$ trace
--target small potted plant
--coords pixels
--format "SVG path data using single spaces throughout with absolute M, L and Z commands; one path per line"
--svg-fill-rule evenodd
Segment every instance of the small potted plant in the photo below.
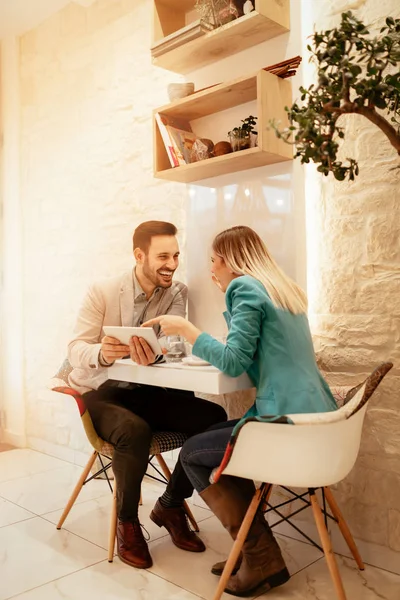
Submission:
M 257 131 L 253 128 L 256 124 L 257 117 L 251 115 L 245 119 L 240 121 L 242 124 L 238 127 L 233 128 L 228 134 L 233 151 L 237 151 L 246 149 L 252 147 L 256 146 L 257 140 Z

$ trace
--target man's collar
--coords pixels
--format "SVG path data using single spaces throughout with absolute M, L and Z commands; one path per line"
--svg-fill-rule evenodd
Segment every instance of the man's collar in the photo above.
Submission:
M 136 269 L 137 268 L 133 267 L 132 276 L 134 292 L 134 300 L 136 300 L 140 298 L 141 297 L 145 297 L 146 295 L 141 286 L 136 276 Z
M 137 268 L 133 267 L 132 276 L 134 291 L 134 300 L 136 300 L 140 298 L 144 298 L 147 296 L 146 295 L 139 282 L 136 275 L 136 269 Z M 156 287 L 149 299 L 153 296 L 154 293 L 159 291 L 160 287 Z

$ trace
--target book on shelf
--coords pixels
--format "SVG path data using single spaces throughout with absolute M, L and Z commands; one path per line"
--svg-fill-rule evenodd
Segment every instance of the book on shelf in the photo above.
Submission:
M 197 138 L 192 130 L 189 122 L 183 119 L 174 118 L 160 113 L 156 113 L 155 118 L 169 159 L 172 167 L 176 167 L 190 163 L 190 154 L 193 143 Z
M 206 21 L 199 19 L 163 38 L 152 45 L 151 50 L 152 57 L 156 57 L 161 55 L 192 40 L 197 38 L 214 29 L 214 26 Z
M 171 126 L 167 126 L 168 132 L 172 140 L 177 158 L 180 165 L 190 164 L 191 160 L 191 152 L 193 144 L 197 137 L 192 131 L 183 130 Z

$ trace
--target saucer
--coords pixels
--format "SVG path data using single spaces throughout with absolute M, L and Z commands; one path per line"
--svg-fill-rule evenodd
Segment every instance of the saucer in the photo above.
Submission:
M 207 361 L 189 356 L 190 357 L 185 357 L 182 359 L 182 363 L 189 366 L 211 366 L 211 364 Z

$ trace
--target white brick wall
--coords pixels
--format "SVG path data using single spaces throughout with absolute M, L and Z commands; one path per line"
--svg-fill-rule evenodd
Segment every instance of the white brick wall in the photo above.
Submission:
M 320 351 L 321 363 L 332 383 L 355 384 L 367 376 L 374 366 L 385 360 L 392 360 L 395 365 L 372 400 L 366 421 L 359 460 L 349 477 L 339 486 L 337 496 L 354 534 L 363 539 L 390 546 L 394 550 L 400 551 L 400 415 L 399 410 L 400 374 L 399 364 L 400 354 L 400 210 L 399 197 L 400 171 L 389 170 L 399 164 L 399 158 L 383 134 L 365 119 L 351 115 L 346 121 L 346 141 L 342 157 L 353 156 L 359 160 L 360 174 L 355 183 L 336 182 L 332 177 L 323 178 L 321 196 L 312 200 L 314 227 L 308 234 L 315 237 L 319 261 L 319 272 L 313 274 L 316 294 L 311 307 L 315 339 Z M 340 21 L 340 11 L 358 8 L 356 15 L 374 28 L 381 26 L 386 16 L 400 17 L 400 6 L 397 0 L 370 0 L 348 1 L 312 0 L 316 31 L 332 28 Z
M 87 447 L 74 406 L 39 391 L 61 362 L 81 298 L 89 282 L 101 275 L 112 274 L 131 266 L 131 232 L 140 221 L 151 218 L 171 220 L 181 229 L 181 242 L 184 247 L 185 196 L 184 186 L 160 182 L 152 178 L 151 108 L 167 101 L 166 85 L 180 77 L 151 66 L 149 53 L 151 12 L 149 0 L 99 0 L 88 10 L 72 4 L 21 39 L 21 96 L 22 192 L 24 232 L 24 268 L 27 425 L 30 442 L 41 449 L 65 446 L 79 463 Z M 313 229 L 308 231 L 316 240 L 320 271 L 310 273 L 315 294 L 312 304 L 313 325 L 323 364 L 332 382 L 344 384 L 360 381 L 379 361 L 390 358 L 398 362 L 400 329 L 399 212 L 399 172 L 388 170 L 399 161 L 383 135 L 365 120 L 350 117 L 345 153 L 358 156 L 362 173 L 354 185 L 324 179 L 321 196 L 311 198 Z M 397 365 L 370 406 L 360 458 L 351 476 L 339 488 L 339 499 L 355 535 L 400 550 L 400 420 L 398 408 L 400 374 Z M 340 11 L 352 6 L 359 7 L 359 15 L 369 23 L 380 24 L 383 15 L 399 16 L 398 0 L 339 0 L 333 4 L 330 0 L 308 0 L 314 11 L 316 29 L 329 28 L 337 22 Z M 267 65 L 282 57 L 284 39 L 275 40 L 277 54 L 256 59 Z M 256 53 L 254 48 L 247 53 L 253 69 Z M 197 85 L 208 78 L 202 70 L 197 76 Z M 179 278 L 185 279 L 184 264 Z
M 151 66 L 149 49 L 151 12 L 149 0 L 118 1 L 100 0 L 87 9 L 71 4 L 21 39 L 22 191 L 24 233 L 24 270 L 27 430 L 28 438 L 65 446 L 73 451 L 86 449 L 86 440 L 81 429 L 78 412 L 71 411 L 58 395 L 45 395 L 40 391 L 64 358 L 79 304 L 88 284 L 94 279 L 123 271 L 132 265 L 131 238 L 133 230 L 141 221 L 155 218 L 173 221 L 178 227 L 181 246 L 185 244 L 184 219 L 185 186 L 178 184 L 162 183 L 152 177 L 152 141 L 151 108 L 167 102 L 166 86 L 169 82 L 180 80 L 180 76 Z M 184 256 L 178 279 L 185 280 Z

